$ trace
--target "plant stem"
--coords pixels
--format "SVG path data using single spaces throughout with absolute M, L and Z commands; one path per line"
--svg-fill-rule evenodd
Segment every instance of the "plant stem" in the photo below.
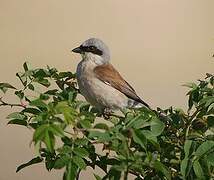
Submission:
M 201 109 L 199 108 L 190 116 L 188 124 L 185 135 L 186 139 L 189 133 L 189 130 L 193 121 L 194 121 L 194 119 L 198 113 Z
M 124 170 L 124 180 L 128 180 L 128 166 L 125 172 Z
M 14 107 L 19 107 L 26 108 L 21 104 L 16 104 L 8 103 L 2 100 L 2 98 L 0 98 L 0 106 L 10 106 L 11 108 Z

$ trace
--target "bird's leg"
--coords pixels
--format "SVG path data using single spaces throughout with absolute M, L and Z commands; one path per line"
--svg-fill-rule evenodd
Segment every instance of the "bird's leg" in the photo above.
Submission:
M 105 108 L 103 111 L 103 116 L 105 119 L 109 119 L 113 112 L 110 108 Z

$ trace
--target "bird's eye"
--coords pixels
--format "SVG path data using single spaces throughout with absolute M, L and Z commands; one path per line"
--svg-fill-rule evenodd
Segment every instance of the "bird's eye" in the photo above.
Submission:
M 96 50 L 96 47 L 95 46 L 91 46 L 88 48 L 92 51 Z

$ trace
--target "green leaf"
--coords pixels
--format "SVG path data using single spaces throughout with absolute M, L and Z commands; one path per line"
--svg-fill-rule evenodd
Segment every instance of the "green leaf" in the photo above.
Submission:
M 15 91 L 15 95 L 16 95 L 21 99 L 25 98 L 24 97 L 24 92 L 23 94 L 22 90 L 18 91 Z
M 33 91 L 35 90 L 34 86 L 31 84 L 29 84 L 28 86 L 28 90 L 29 89 Z
M 61 169 L 67 165 L 70 161 L 71 159 L 69 155 L 62 155 L 58 158 L 57 158 L 54 164 L 54 169 Z
M 36 78 L 34 81 L 46 87 L 49 87 L 50 85 L 50 81 L 49 83 L 48 79 L 40 78 Z
M 78 171 L 78 167 L 72 162 L 70 162 L 66 168 L 66 170 L 63 176 L 63 180 L 76 180 L 77 173 Z
M 42 79 L 46 77 L 49 77 L 50 75 L 50 74 L 47 70 L 43 69 L 36 69 L 35 71 L 34 69 L 34 74 L 32 75 L 36 78 L 38 78 Z
M 200 101 L 200 105 L 204 104 L 204 107 L 208 107 L 209 106 L 213 103 L 214 103 L 214 97 L 213 96 L 209 96 L 205 98 L 204 98 Z
M 70 124 L 74 122 L 76 118 L 77 114 L 77 111 L 75 109 L 68 105 L 67 101 L 62 101 L 58 103 L 55 108 L 58 113 L 62 113 L 65 119 L 66 124 Z
M 144 116 L 146 116 L 141 114 L 135 117 L 129 121 L 127 123 L 126 127 L 128 128 L 135 127 L 133 128 L 138 128 L 139 127 L 140 128 L 143 123 L 147 120 L 151 118 L 150 116 L 149 118 L 149 116 L 145 118 Z
M 42 101 L 43 100 L 37 99 L 30 102 L 31 107 L 32 106 L 35 106 L 39 108 L 47 108 L 47 104 Z
M 7 116 L 7 119 L 12 119 L 25 120 L 27 119 L 27 117 L 19 112 L 14 112 L 10 114 Z
M 69 72 L 60 72 L 59 74 L 59 78 L 65 78 L 70 77 L 70 78 L 74 77 L 73 73 L 68 71 Z
M 8 83 L 0 83 L 0 89 L 3 88 L 5 88 L 16 89 L 16 88 Z
M 153 117 L 152 119 L 151 128 L 152 134 L 155 136 L 159 136 L 163 131 L 165 127 L 163 122 L 162 122 L 158 119 L 156 118 L 158 117 Z
M 73 150 L 74 153 L 79 156 L 83 158 L 86 157 L 90 156 L 89 155 L 88 151 L 86 149 L 82 148 L 75 147 Z
M 195 162 L 194 160 L 193 167 L 194 171 L 197 178 L 201 180 L 205 179 L 204 173 L 202 168 L 198 160 L 196 160 Z
M 85 119 L 79 121 L 79 122 L 84 129 L 88 129 L 91 128 L 91 122 L 88 120 L 83 120 Z
M 58 91 L 57 89 L 52 89 L 54 90 L 49 90 L 44 93 L 45 94 L 51 95 L 55 95 Z
M 189 88 L 196 89 L 197 87 L 197 85 L 196 84 L 191 82 L 192 83 L 186 83 L 182 85 Z
M 214 127 L 214 116 L 208 116 L 207 119 L 207 123 L 209 127 Z
M 186 140 L 184 146 L 185 157 L 189 157 L 189 154 L 192 143 L 192 140 Z
M 41 100 L 45 100 L 45 101 L 49 99 L 50 99 L 49 95 L 41 93 L 39 97 Z
M 80 103 L 79 107 L 80 111 L 80 113 L 84 112 L 88 112 L 90 107 L 90 104 L 87 102 L 78 102 Z
M 208 141 L 203 142 L 198 148 L 195 153 L 195 156 L 201 157 L 202 156 L 209 152 L 209 151 L 214 149 L 214 141 L 212 141 L 208 140 Z
M 213 152 L 209 154 L 206 159 L 207 159 L 207 160 L 214 168 L 214 152 Z
M 93 174 L 96 180 L 102 180 L 102 179 L 99 175 L 95 174 Z
M 181 161 L 180 170 L 183 178 L 187 177 L 186 176 L 186 170 L 188 166 L 189 159 L 187 158 L 186 158 Z
M 23 113 L 27 113 L 31 114 L 38 115 L 42 112 L 41 111 L 35 108 L 24 108 L 26 109 L 22 110 Z
M 23 126 L 27 126 L 27 122 L 23 120 L 18 119 L 15 119 L 11 120 L 7 123 L 10 124 L 14 124 Z
M 171 176 L 170 172 L 166 166 L 160 162 L 159 161 L 155 161 L 154 164 L 154 168 L 158 171 L 159 171 L 169 180 L 171 180 Z
M 191 169 L 192 165 L 191 165 L 189 157 L 191 154 L 190 155 L 190 150 L 193 144 L 193 141 L 191 140 L 186 140 L 184 146 L 185 158 L 181 161 L 181 165 L 180 167 L 181 173 L 183 177 L 187 177 L 186 176 L 188 173 L 188 169 Z
M 69 103 L 73 104 L 71 103 L 76 99 L 77 93 L 76 91 L 71 91 L 68 93 L 69 99 L 68 97 Z
M 7 93 L 5 92 L 9 89 L 16 89 L 16 88 L 8 83 L 0 83 L 0 91 L 1 89 L 3 93 Z
M 92 139 L 97 139 L 99 141 L 110 141 L 111 139 L 110 134 L 107 132 L 92 131 L 90 131 L 88 137 Z
M 50 129 L 46 129 L 44 137 L 44 142 L 47 148 L 50 152 L 54 152 L 55 140 L 55 138 L 52 132 L 50 131 L 48 130 Z
M 28 65 L 29 67 L 29 63 L 27 62 L 26 61 L 23 65 L 23 69 L 24 67 L 25 72 L 29 70 Z
M 78 156 L 73 156 L 73 158 L 72 159 L 75 164 L 81 169 L 85 169 L 86 167 L 85 161 L 80 157 Z
M 28 162 L 21 165 L 17 168 L 16 172 L 18 172 L 22 169 L 31 165 L 39 163 L 43 161 L 43 159 L 42 158 L 38 156 L 39 157 L 34 158 Z
M 58 136 L 63 137 L 64 135 L 63 129 L 58 125 L 52 124 L 51 123 L 49 127 L 49 131 L 50 131 L 54 134 Z
M 142 148 L 146 150 L 147 149 L 146 146 L 147 142 L 146 138 L 142 132 L 141 130 L 137 129 L 133 131 L 133 139 L 135 143 L 139 144 Z
M 20 73 L 16 73 L 16 75 L 19 79 L 23 85 L 24 86 L 28 85 L 27 84 L 27 78 L 24 73 L 18 72 Z
M 35 131 L 33 135 L 33 142 L 34 140 L 36 144 L 39 140 L 41 140 L 39 141 L 43 140 L 44 136 L 45 136 L 45 132 L 46 132 L 49 126 L 46 124 L 39 126 Z
M 94 129 L 98 129 L 109 130 L 109 128 L 106 124 L 102 123 L 97 123 L 94 127 Z

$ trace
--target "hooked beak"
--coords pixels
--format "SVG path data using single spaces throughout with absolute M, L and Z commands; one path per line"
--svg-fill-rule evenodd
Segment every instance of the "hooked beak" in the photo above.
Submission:
M 83 52 L 81 48 L 82 47 L 76 47 L 78 48 L 74 48 L 72 51 L 72 52 L 77 53 L 82 53 Z

